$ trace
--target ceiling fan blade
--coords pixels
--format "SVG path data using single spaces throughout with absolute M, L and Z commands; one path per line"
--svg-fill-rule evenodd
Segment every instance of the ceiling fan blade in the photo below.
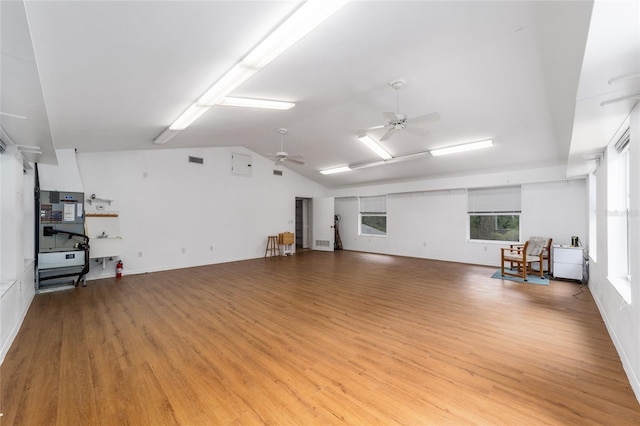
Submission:
M 389 125 L 378 125 L 380 126 L 375 126 L 364 129 L 359 129 L 357 130 L 357 134 L 362 134 L 372 130 L 376 130 L 384 128 L 388 126 Z
M 414 124 L 420 123 L 424 123 L 437 121 L 441 118 L 440 117 L 439 113 L 435 112 L 415 117 L 408 119 L 407 118 L 407 123 Z
M 394 128 L 390 128 L 380 139 L 380 141 L 384 141 L 390 138 L 393 134 L 397 132 L 398 131 Z
M 284 159 L 287 161 L 298 164 L 302 165 L 306 162 L 304 162 L 304 157 L 297 155 L 293 156 L 290 156 Z
M 422 137 L 427 136 L 430 132 L 422 128 L 409 126 L 405 129 L 409 132 L 417 136 L 421 136 Z
M 404 117 L 399 114 L 392 112 L 382 112 L 383 116 L 389 121 L 391 122 L 400 120 L 404 119 L 402 118 Z

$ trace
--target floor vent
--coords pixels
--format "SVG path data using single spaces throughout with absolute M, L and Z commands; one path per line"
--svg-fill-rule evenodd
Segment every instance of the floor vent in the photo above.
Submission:
M 273 170 L 273 174 L 278 176 L 282 176 L 283 175 L 283 171 L 279 170 Z
M 321 247 L 329 247 L 330 245 L 330 241 L 328 240 L 316 240 L 316 246 Z
M 203 158 L 190 156 L 188 157 L 188 161 L 192 163 L 203 164 L 204 162 Z

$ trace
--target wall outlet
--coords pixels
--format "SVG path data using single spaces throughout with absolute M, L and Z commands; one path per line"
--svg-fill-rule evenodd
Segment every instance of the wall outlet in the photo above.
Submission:
M 182 254 L 186 253 L 186 249 L 184 248 L 182 248 L 181 251 L 181 253 L 184 253 Z

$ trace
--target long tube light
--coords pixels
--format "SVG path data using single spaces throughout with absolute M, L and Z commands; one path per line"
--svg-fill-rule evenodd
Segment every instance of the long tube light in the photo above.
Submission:
M 394 157 L 390 156 L 386 159 L 380 160 L 353 163 L 343 166 L 330 169 L 320 170 L 320 174 L 330 174 L 343 172 L 365 168 L 372 167 L 418 159 L 429 155 L 436 156 L 449 154 L 484 148 L 487 148 L 493 146 L 493 140 L 486 140 L 477 142 L 453 146 L 429 151 L 425 151 Z
M 319 172 L 324 175 L 334 174 L 339 173 L 350 171 L 352 169 L 348 166 L 339 166 L 341 167 L 337 167 L 328 169 L 320 170 Z
M 193 104 L 184 112 L 170 125 L 169 130 L 183 130 L 193 123 L 195 121 L 211 107 L 207 106 L 201 106 L 197 104 Z
M 240 62 L 247 67 L 259 69 L 263 68 L 294 44 L 322 23 L 345 5 L 349 0 L 307 0 L 284 22 L 270 34 Z
M 281 54 L 344 6 L 349 0 L 307 0 L 290 16 L 251 51 L 247 56 L 224 75 L 214 84 L 193 104 L 184 112 L 169 126 L 169 130 L 183 130 L 195 121 L 211 107 L 223 101 L 225 97 L 256 73 L 269 64 Z M 167 142 L 176 134 L 167 132 L 163 143 Z M 159 136 L 153 141 L 158 144 Z
M 230 93 L 251 77 L 261 69 L 248 67 L 244 64 L 241 61 L 232 68 L 213 85 L 197 100 L 197 104 L 203 106 L 213 106 L 221 101 Z
M 226 97 L 218 104 L 225 106 L 236 106 L 241 107 L 260 108 L 280 110 L 288 110 L 294 107 L 296 103 L 290 102 L 258 99 L 244 98 L 230 97 Z
M 486 140 L 482 141 L 470 143 L 458 145 L 437 149 L 431 150 L 430 152 L 432 156 L 438 156 L 451 154 L 469 151 L 479 149 L 491 147 L 493 146 L 493 140 Z
M 388 160 L 393 158 L 387 151 L 382 148 L 379 144 L 366 134 L 362 134 L 357 137 L 360 141 L 384 160 Z

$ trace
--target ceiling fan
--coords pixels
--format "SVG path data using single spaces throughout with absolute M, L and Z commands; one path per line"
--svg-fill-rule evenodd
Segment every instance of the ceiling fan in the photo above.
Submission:
M 284 137 L 288 132 L 288 130 L 284 128 L 280 128 L 275 131 L 280 135 L 280 151 L 273 154 L 266 154 L 275 161 L 275 164 L 281 163 L 287 161 L 298 164 L 304 164 L 304 158 L 300 155 L 289 155 L 284 149 Z
M 387 124 L 368 128 L 360 131 L 362 133 L 372 130 L 382 129 L 386 129 L 386 131 L 379 141 L 384 141 L 388 139 L 396 133 L 403 130 L 413 131 L 418 130 L 412 127 L 417 124 L 422 124 L 439 120 L 441 116 L 436 112 L 435 112 L 411 118 L 407 118 L 406 114 L 400 112 L 399 90 L 407 83 L 402 79 L 390 81 L 389 85 L 396 90 L 397 104 L 397 112 L 383 112 L 384 117 L 387 119 Z

